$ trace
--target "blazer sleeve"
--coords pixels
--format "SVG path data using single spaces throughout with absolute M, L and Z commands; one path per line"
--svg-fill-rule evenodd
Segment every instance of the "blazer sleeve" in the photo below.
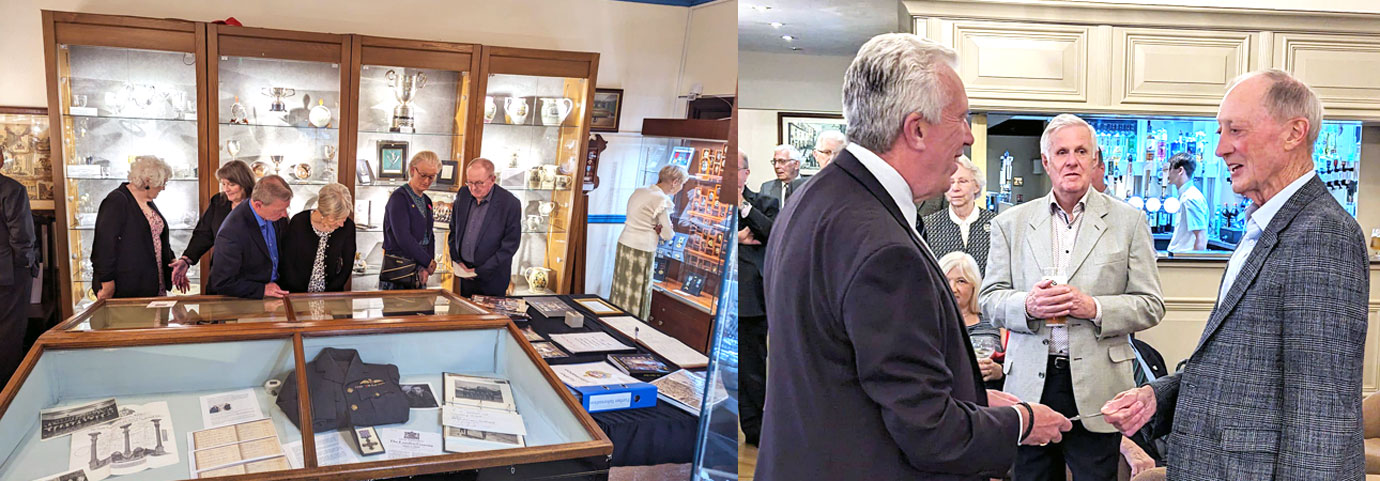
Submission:
M 3 208 L 3 219 L 9 234 L 10 246 L 17 260 L 22 263 L 13 267 L 29 270 L 36 265 L 35 237 L 32 216 L 26 190 L 20 185 L 13 183 L 11 189 L 5 189 L 4 198 L 0 203 Z M 5 277 L 11 273 L 3 273 Z
M 402 250 L 401 254 L 417 262 L 422 267 L 428 266 L 433 258 L 419 244 L 420 240 L 411 233 L 411 214 L 407 209 L 414 209 L 407 198 L 407 194 L 400 191 L 396 191 L 390 198 L 386 206 L 385 229 L 391 231 L 398 247 Z
M 459 211 L 465 205 L 465 196 L 463 191 L 457 195 L 452 205 L 452 212 L 448 224 L 450 233 L 447 237 L 447 249 L 449 254 L 449 258 L 452 263 L 461 263 L 459 245 L 463 237 L 463 229 L 458 225 Z
M 1182 373 L 1176 373 L 1152 380 L 1148 385 L 1152 387 L 1156 401 L 1156 412 L 1147 423 L 1153 426 L 1152 431 L 1156 436 L 1167 435 L 1172 432 L 1173 419 L 1181 382 Z
M 1008 223 L 992 220 L 992 225 L 986 271 L 980 292 L 979 302 L 983 318 L 990 320 L 995 327 L 1004 328 L 1019 333 L 1037 333 L 1043 326 L 1044 320 L 1028 318 L 1025 307 L 1026 291 L 1016 290 L 1013 285 L 1011 241 L 1006 230 Z M 1104 318 L 1108 314 L 1104 305 Z
M 346 231 L 341 237 L 342 241 L 341 255 L 342 269 L 339 275 L 326 286 L 326 290 L 332 292 L 344 291 L 345 284 L 350 278 L 353 271 L 353 261 L 357 250 L 356 246 L 355 225 L 352 221 L 347 220 L 341 228 Z
M 1288 258 L 1295 259 L 1284 272 L 1261 275 L 1282 275 L 1301 290 L 1282 297 L 1279 315 L 1286 323 L 1283 329 L 1283 379 L 1290 384 L 1279 391 L 1282 396 L 1275 475 L 1277 479 L 1303 479 L 1326 480 L 1357 479 L 1364 465 L 1360 443 L 1363 436 L 1360 423 L 1361 381 L 1367 325 L 1369 282 L 1369 265 L 1364 241 L 1359 232 L 1348 233 L 1340 219 L 1321 226 L 1310 226 L 1301 236 L 1289 240 L 1293 252 L 1287 252 Z
M 199 219 L 187 246 L 182 255 L 189 259 L 190 264 L 195 265 L 214 245 L 217 231 L 214 218 L 221 207 L 218 199 L 224 194 L 218 194 L 212 200 L 209 206 Z
M 128 206 L 121 195 L 109 195 L 102 202 L 99 208 L 96 221 L 92 246 L 91 259 L 93 270 L 93 280 L 97 285 L 92 288 L 99 289 L 99 283 L 115 280 L 119 247 L 123 229 L 127 221 Z
M 1095 323 L 1095 334 L 1102 339 L 1121 336 L 1151 328 L 1158 324 L 1164 315 L 1164 307 L 1153 241 L 1148 224 L 1137 219 L 1132 230 L 1132 239 L 1128 247 L 1127 279 L 1125 291 L 1121 294 L 1094 297 L 1103 309 L 1101 323 Z
M 519 247 L 521 239 L 521 211 L 517 202 L 510 202 L 501 210 L 503 231 L 500 246 L 496 253 L 475 270 L 490 272 L 499 267 L 504 263 L 510 262 Z M 457 232 L 452 229 L 452 233 Z
M 756 196 L 757 202 L 752 203 L 753 207 L 745 218 L 741 219 L 743 223 L 751 232 L 758 241 L 765 243 L 770 237 L 771 228 L 779 209 L 778 203 L 773 199 L 760 195 Z
M 1020 429 L 1018 413 L 1010 407 L 994 408 L 954 398 L 951 388 L 954 374 L 948 364 L 956 362 L 972 362 L 965 353 L 945 352 L 940 340 L 946 322 L 959 322 L 944 316 L 941 301 L 948 295 L 935 280 L 924 274 L 896 276 L 896 266 L 924 266 L 923 254 L 912 245 L 895 244 L 866 255 L 844 287 L 840 312 L 844 330 L 856 356 L 856 369 L 862 389 L 880 408 L 884 425 L 911 465 L 920 470 L 939 473 L 1001 475 L 1015 462 Z
M 243 267 L 243 257 L 245 249 L 251 247 L 234 237 L 232 232 L 218 235 L 213 256 L 212 270 L 210 276 L 212 289 L 218 294 L 250 299 L 262 299 L 265 283 L 250 281 L 240 274 Z

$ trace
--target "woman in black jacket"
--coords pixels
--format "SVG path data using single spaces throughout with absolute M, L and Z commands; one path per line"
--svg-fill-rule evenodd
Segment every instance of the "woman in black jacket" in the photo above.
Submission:
M 220 185 L 220 192 L 213 196 L 207 209 L 201 216 L 194 230 L 191 238 L 181 257 L 172 263 L 173 286 L 185 294 L 190 287 L 190 281 L 187 276 L 190 266 L 194 265 L 213 247 L 216 235 L 221 225 L 234 207 L 251 196 L 255 181 L 252 170 L 244 161 L 232 160 L 222 165 L 216 172 Z
M 280 248 L 278 286 L 292 293 L 343 291 L 351 274 L 356 251 L 355 234 L 355 225 L 349 218 L 353 211 L 353 204 L 348 188 L 338 183 L 332 183 L 322 187 L 318 195 L 317 209 L 308 210 L 295 214 L 289 223 Z
M 91 258 L 97 299 L 164 296 L 171 284 L 171 260 L 173 255 L 170 245 L 167 222 L 153 201 L 163 190 L 172 175 L 171 169 L 162 160 L 152 156 L 140 156 L 130 167 L 129 180 L 110 192 L 100 205 L 96 221 Z

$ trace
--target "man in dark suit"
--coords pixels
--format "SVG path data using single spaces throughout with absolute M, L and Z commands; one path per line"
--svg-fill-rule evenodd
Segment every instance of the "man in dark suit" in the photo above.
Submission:
M 757 446 L 759 442 L 766 385 L 766 370 L 768 321 L 766 315 L 762 273 L 766 252 L 765 245 L 769 238 L 773 221 L 779 209 L 778 200 L 748 190 L 746 186 L 750 171 L 747 156 L 740 150 L 738 154 L 738 184 L 743 200 L 739 210 L 739 269 L 741 277 L 738 308 L 740 339 L 740 424 L 748 445 Z
M 1310 87 L 1278 69 L 1247 74 L 1231 83 L 1217 115 L 1222 134 L 1215 152 L 1230 170 L 1233 191 L 1253 200 L 1246 213 L 1247 231 L 1228 264 L 1216 303 L 1198 344 L 1181 372 L 1124 392 L 1102 407 L 1106 421 L 1128 435 L 1153 419 L 1158 433 L 1169 433 L 1167 455 L 1169 480 L 1265 479 L 1354 481 L 1365 477 L 1361 404 L 1362 371 L 1368 312 L 1369 268 L 1363 235 L 1357 222 L 1335 201 L 1313 170 L 1312 153 L 1320 129 L 1323 107 Z
M 800 165 L 803 159 L 802 154 L 795 148 L 787 144 L 781 144 L 774 149 L 772 163 L 777 179 L 762 183 L 759 190 L 761 194 L 777 200 L 779 205 L 785 205 L 787 200 L 806 184 L 807 178 L 800 176 Z
M 268 175 L 259 180 L 255 186 L 249 202 L 243 202 L 232 210 L 217 233 L 207 293 L 254 299 L 269 297 L 281 297 L 288 293 L 276 284 L 279 268 L 279 248 L 288 224 L 286 214 L 293 194 L 285 180 L 276 175 Z
M 915 202 L 946 191 L 958 157 L 973 140 L 968 124 L 966 92 L 954 68 L 958 61 L 953 50 L 911 34 L 882 34 L 865 43 L 844 75 L 843 102 L 851 145 L 788 202 L 774 224 L 764 272 L 771 352 L 762 439 L 755 477 L 766 480 L 916 479 L 937 480 L 973 480 L 1003 476 L 1015 460 L 1018 443 L 1035 444 L 1057 442 L 1072 423 L 1045 405 L 1023 403 L 1001 392 L 984 390 L 975 355 L 947 279 L 916 229 Z M 907 91 L 928 97 L 922 101 L 897 102 Z
M 28 322 L 27 314 L 32 292 L 33 280 L 38 274 L 37 251 L 35 245 L 34 226 L 26 187 L 13 179 L 0 174 L 0 219 L 4 225 L 0 232 L 0 385 L 6 382 L 17 368 L 24 354 L 23 345 Z M 4 164 L 4 150 L 0 145 L 0 169 Z
M 460 295 L 468 297 L 475 294 L 491 296 L 504 296 L 509 285 L 513 258 L 520 244 L 521 232 L 521 204 L 515 196 L 495 183 L 494 165 L 490 160 L 480 157 L 471 161 L 466 171 L 466 184 L 456 197 L 450 222 L 450 253 L 460 285 Z

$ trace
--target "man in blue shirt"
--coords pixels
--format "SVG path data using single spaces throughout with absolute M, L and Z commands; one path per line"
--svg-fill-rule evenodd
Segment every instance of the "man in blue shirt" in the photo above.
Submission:
M 285 180 L 276 175 L 268 175 L 259 180 L 249 202 L 240 203 L 228 216 L 217 234 L 209 281 L 206 294 L 219 294 L 245 298 L 281 297 L 288 292 L 276 285 L 279 262 L 279 247 L 287 222 L 287 210 L 292 197 L 292 192 Z

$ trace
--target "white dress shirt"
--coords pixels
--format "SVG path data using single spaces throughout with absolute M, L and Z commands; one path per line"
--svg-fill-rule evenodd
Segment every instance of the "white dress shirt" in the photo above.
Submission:
M 673 201 L 654 183 L 650 186 L 638 189 L 630 196 L 624 229 L 620 235 L 618 242 L 629 247 L 646 252 L 655 252 L 660 240 L 670 240 L 674 234 L 674 227 L 670 218 L 670 212 L 674 207 Z M 658 224 L 662 226 L 659 236 L 654 228 Z
M 1059 206 L 1052 190 L 1044 199 L 1049 205 L 1052 218 L 1050 222 L 1051 229 L 1052 265 L 1057 267 L 1059 271 L 1057 275 L 1066 278 L 1062 281 L 1067 283 L 1067 277 L 1071 275 L 1072 252 L 1076 243 L 1078 232 L 1080 231 L 1088 199 L 1093 191 L 1090 187 L 1072 210 L 1072 214 L 1067 213 Z M 1054 355 L 1069 356 L 1069 343 L 1066 324 L 1046 324 L 1051 330 L 1050 335 L 1049 354 Z M 1102 311 L 1100 301 L 1094 298 L 1095 309 L 1094 324 L 1100 324 Z
M 979 219 L 979 209 L 974 205 L 971 211 L 966 218 L 959 218 L 951 205 L 947 211 L 952 222 L 959 226 L 963 245 L 966 246 L 968 245 L 969 234 L 971 225 Z
M 1208 214 L 1206 201 L 1201 191 L 1192 184 L 1186 184 L 1178 197 L 1181 206 L 1176 214 L 1176 220 L 1171 240 L 1167 248 L 1168 252 L 1181 252 L 1196 250 L 1194 231 L 1207 229 L 1208 221 Z
M 1264 204 L 1259 206 L 1253 205 L 1247 208 L 1245 213 L 1247 218 L 1247 231 L 1237 246 L 1230 260 L 1222 283 L 1219 289 L 1218 303 L 1220 304 L 1239 274 L 1241 268 L 1255 247 L 1264 228 L 1268 227 L 1273 218 L 1287 201 L 1306 183 L 1317 174 L 1311 170 L 1306 173 L 1288 185 Z

